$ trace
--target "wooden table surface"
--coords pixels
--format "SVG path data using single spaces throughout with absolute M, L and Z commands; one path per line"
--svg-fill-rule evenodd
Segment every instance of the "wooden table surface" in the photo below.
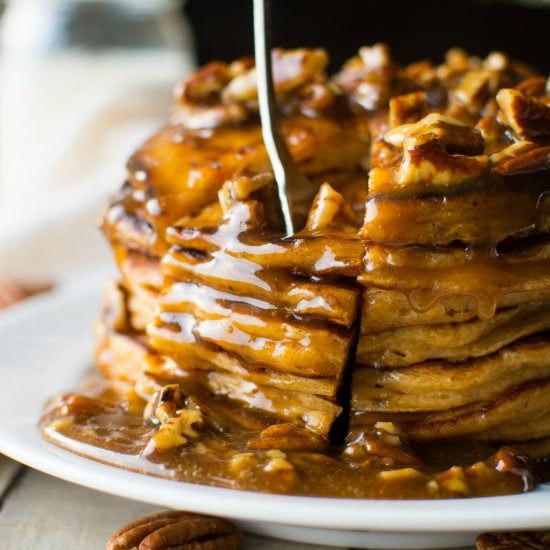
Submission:
M 112 534 L 125 524 L 142 516 L 159 511 L 158 507 L 108 495 L 71 484 L 22 466 L 0 454 L 0 549 L 5 550 L 103 550 L 106 542 Z M 246 535 L 244 550 L 322 550 L 330 547 L 290 543 Z
M 103 550 L 109 537 L 123 525 L 140 517 L 162 510 L 158 507 L 108 495 L 71 484 L 22 466 L 0 455 L 0 549 L 5 550 Z M 323 547 L 288 543 L 247 535 L 244 550 L 310 550 Z

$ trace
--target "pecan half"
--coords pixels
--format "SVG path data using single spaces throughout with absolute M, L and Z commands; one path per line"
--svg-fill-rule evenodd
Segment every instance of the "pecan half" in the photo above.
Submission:
M 528 141 L 520 141 L 492 154 L 490 160 L 494 171 L 504 175 L 510 175 L 530 173 L 550 168 L 550 145 L 545 145 L 538 146 Z
M 414 123 L 421 119 L 428 114 L 428 106 L 427 93 L 424 91 L 418 91 L 407 94 L 403 94 L 391 99 L 389 103 L 389 124 L 390 128 L 395 128 L 404 124 Z
M 76 393 L 65 393 L 54 401 L 54 406 L 59 409 L 58 416 L 62 417 L 79 415 L 88 416 L 94 416 L 102 414 L 115 414 L 121 410 L 108 401 Z
M 322 437 L 307 430 L 291 424 L 286 423 L 272 425 L 261 432 L 258 437 L 250 441 L 248 447 L 251 449 L 276 449 L 282 451 L 297 451 L 322 452 L 327 450 L 327 443 Z
M 166 511 L 141 518 L 123 527 L 110 538 L 106 545 L 106 550 L 238 550 L 241 546 L 242 536 L 239 530 L 231 523 L 223 519 L 199 515 L 181 511 Z
M 496 99 L 501 110 L 501 117 L 504 123 L 510 127 L 518 137 L 525 139 L 530 139 L 550 136 L 550 106 L 535 98 L 525 95 L 517 90 L 509 89 L 503 89 L 498 92 Z
M 479 536 L 476 541 L 476 546 L 478 550 L 545 550 L 550 548 L 550 531 L 541 531 L 537 532 L 496 533 L 486 533 Z

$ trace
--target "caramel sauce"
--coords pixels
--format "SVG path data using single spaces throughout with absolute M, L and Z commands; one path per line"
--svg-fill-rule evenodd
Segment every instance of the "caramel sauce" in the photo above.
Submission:
M 494 245 L 512 236 L 522 236 L 536 233 L 548 226 L 550 215 L 550 203 L 547 190 L 547 182 L 539 180 L 530 184 L 524 181 L 520 184 L 516 181 L 503 185 L 485 186 L 481 183 L 461 186 L 458 190 L 443 190 L 420 193 L 406 189 L 391 193 L 371 193 L 367 199 L 365 225 L 361 235 L 374 242 L 397 245 L 412 243 L 425 246 L 446 245 L 455 242 L 461 242 L 467 245 L 489 243 Z
M 531 241 L 518 243 L 508 248 L 494 246 L 482 247 L 437 247 L 423 248 L 411 246 L 396 247 L 373 244 L 369 245 L 364 258 L 365 270 L 358 278 L 363 285 L 402 290 L 407 296 L 413 308 L 419 311 L 426 311 L 442 296 L 457 295 L 473 296 L 477 301 L 480 318 L 488 319 L 493 316 L 502 297 L 513 292 L 526 292 L 548 288 L 550 281 L 550 241 L 537 239 Z
M 195 214 L 214 201 L 222 184 L 235 175 L 243 172 L 256 174 L 269 172 L 270 165 L 263 143 L 260 126 L 256 121 L 244 126 L 215 128 L 206 130 L 182 131 L 182 127 L 176 125 L 168 126 L 144 144 L 140 151 L 131 158 L 128 164 L 128 178 L 133 191 L 122 201 L 126 212 L 135 213 L 154 228 L 156 235 L 161 238 L 166 228 L 174 224 L 182 217 Z M 335 169 L 349 171 L 357 167 L 357 158 L 366 155 L 367 145 L 364 139 L 358 134 L 355 121 L 351 118 L 348 122 L 324 117 L 309 118 L 299 114 L 283 120 L 283 130 L 291 151 L 303 171 L 310 175 L 323 174 Z

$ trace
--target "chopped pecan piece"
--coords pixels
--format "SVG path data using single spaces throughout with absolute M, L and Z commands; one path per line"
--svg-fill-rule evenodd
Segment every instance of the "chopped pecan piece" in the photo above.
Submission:
M 370 111 L 375 110 L 385 105 L 390 98 L 396 85 L 400 84 L 397 73 L 398 68 L 391 56 L 389 48 L 386 44 L 380 43 L 369 47 L 361 47 L 358 55 L 346 62 L 342 70 L 336 78 L 338 84 L 352 99 L 356 103 L 366 110 Z
M 255 61 L 253 57 L 243 57 L 229 64 L 228 69 L 230 78 L 235 78 L 253 68 L 255 64 Z
M 480 69 L 467 72 L 461 81 L 460 86 L 455 89 L 453 94 L 453 98 L 470 111 L 477 113 L 481 111 L 483 107 L 498 88 L 498 75 L 493 71 L 485 69 Z
M 520 92 L 527 96 L 538 97 L 544 95 L 546 87 L 547 82 L 545 77 L 539 76 L 534 76 L 524 80 L 517 85 L 515 89 Z
M 302 87 L 298 95 L 301 101 L 302 112 L 305 114 L 314 115 L 318 112 L 328 109 L 334 102 L 336 98 L 336 94 L 327 83 L 321 83 L 313 82 Z
M 123 527 L 110 538 L 106 545 L 106 550 L 166 550 L 170 549 L 191 550 L 237 550 L 241 547 L 242 536 L 239 530 L 231 523 L 223 519 L 199 515 L 181 511 L 166 511 L 141 518 Z
M 374 465 L 381 465 L 391 467 L 409 467 L 413 468 L 422 464 L 422 462 L 408 446 L 406 438 L 392 422 L 377 422 L 369 432 L 361 432 L 354 440 L 349 442 L 344 452 L 346 456 L 353 460 L 361 463 L 366 466 Z
M 477 550 L 547 550 L 550 546 L 550 531 L 540 531 L 538 532 L 494 533 L 486 533 L 477 537 L 476 544 Z
M 431 61 L 427 60 L 422 60 L 422 61 L 411 63 L 405 69 L 406 73 L 413 81 L 426 88 L 433 86 L 437 81 L 437 74 L 436 69 Z
M 229 465 L 230 470 L 232 471 L 234 475 L 241 476 L 248 471 L 248 470 L 256 465 L 258 460 L 253 453 L 249 452 L 239 453 L 232 456 Z
M 510 144 L 510 140 L 505 136 L 505 128 L 499 124 L 494 116 L 486 115 L 480 119 L 476 126 L 477 129 L 480 130 L 485 143 L 485 153 L 490 155 L 501 150 Z
M 175 89 L 174 93 L 177 99 L 181 101 L 200 102 L 207 102 L 217 97 L 224 87 L 230 81 L 230 74 L 227 63 L 218 61 L 214 61 L 202 67 L 193 73 L 179 86 Z
M 382 471 L 377 474 L 383 481 L 388 482 L 395 482 L 408 483 L 416 479 L 426 478 L 427 476 L 414 468 L 408 467 L 404 468 Z
M 428 114 L 428 106 L 427 93 L 424 91 L 417 91 L 392 98 L 389 103 L 389 125 L 391 129 L 404 124 L 416 122 Z
M 177 416 L 169 418 L 161 424 L 156 434 L 150 439 L 143 452 L 145 456 L 151 454 L 157 451 L 162 451 L 181 446 L 186 445 L 190 439 L 194 440 L 199 438 L 199 434 L 198 430 L 204 428 L 205 424 L 203 416 L 200 410 L 188 409 L 177 411 Z
M 241 176 L 224 183 L 218 194 L 218 199 L 223 215 L 223 222 L 227 230 L 237 229 L 241 231 L 257 229 L 264 225 L 272 212 L 269 208 L 264 208 L 264 204 L 268 206 L 274 204 L 276 190 L 273 178 L 270 174 L 261 174 L 253 177 Z M 259 192 L 259 200 L 254 200 L 249 196 L 256 192 Z
M 514 89 L 501 89 L 497 95 L 497 101 L 500 106 L 503 122 L 510 127 L 517 136 L 524 139 L 530 139 L 550 136 L 550 106 L 537 99 L 528 96 Z
M 322 437 L 307 430 L 291 424 L 285 423 L 271 426 L 261 432 L 258 437 L 250 441 L 248 447 L 251 449 L 277 449 L 281 451 L 287 451 L 322 452 L 327 450 L 327 443 Z
M 477 58 L 470 57 L 466 51 L 461 48 L 456 47 L 448 50 L 445 55 L 445 66 L 454 70 L 455 71 L 465 71 L 479 64 L 479 59 L 476 64 L 472 61 Z
M 471 156 L 482 154 L 484 147 L 484 141 L 480 130 L 476 129 L 450 117 L 437 113 L 432 113 L 413 124 L 402 125 L 386 133 L 383 139 L 395 146 L 402 145 L 408 137 L 415 143 L 426 137 L 431 139 L 422 141 L 426 142 L 437 140 L 441 145 L 447 154 L 461 154 Z
M 335 224 L 353 225 L 355 220 L 354 214 L 351 208 L 342 195 L 334 190 L 329 184 L 324 183 L 320 188 L 314 200 L 313 205 L 308 214 L 307 227 L 310 231 L 321 230 Z
M 205 106 L 187 105 L 183 105 L 173 117 L 173 121 L 177 123 L 183 123 L 188 129 L 204 129 L 240 123 L 245 121 L 249 118 L 250 114 L 248 110 L 244 105 L 237 103 L 219 103 Z
M 479 58 L 469 56 L 467 52 L 460 48 L 452 48 L 446 52 L 445 58 L 445 62 L 436 69 L 438 79 L 443 83 L 449 86 L 457 83 L 457 81 L 467 70 L 474 69 L 481 67 L 481 62 Z
M 252 177 L 244 176 L 239 176 L 226 182 L 222 187 L 218 193 L 218 197 L 222 210 L 225 215 L 236 202 L 242 201 L 250 199 L 252 194 L 273 184 L 274 180 L 272 174 L 268 173 L 264 173 Z
M 283 475 L 288 474 L 292 477 L 295 473 L 295 469 L 293 465 L 287 460 L 287 455 L 282 451 L 278 449 L 272 449 L 268 451 L 267 450 L 266 455 L 269 459 L 263 469 L 266 472 L 276 473 L 277 472 L 282 472 Z
M 328 53 L 322 49 L 302 49 L 289 50 L 273 49 L 272 56 L 274 84 L 277 93 L 284 94 L 313 81 L 322 74 L 328 62 Z M 256 72 L 255 68 L 251 68 L 232 80 L 224 89 L 222 95 L 225 101 L 253 101 L 257 99 L 257 93 Z
M 177 416 L 177 411 L 182 408 L 184 401 L 183 395 L 178 384 L 171 384 L 163 387 L 158 391 L 154 395 L 147 405 L 144 412 L 145 418 L 156 424 L 168 421 L 171 418 Z
M 151 438 L 143 451 L 145 455 L 188 444 L 189 439 L 196 440 L 199 436 L 198 430 L 205 428 L 205 421 L 202 412 L 196 408 L 183 408 L 184 400 L 178 384 L 170 384 L 155 393 L 145 408 L 144 417 L 154 423 L 160 425 L 156 434 Z
M 470 489 L 465 475 L 464 468 L 459 466 L 453 466 L 436 477 L 438 484 L 446 490 L 457 496 L 468 496 L 470 493 Z
M 510 66 L 510 60 L 507 54 L 499 51 L 491 52 L 483 62 L 483 67 L 486 69 L 496 71 L 503 71 Z
M 387 132 L 384 137 L 385 141 L 396 147 L 403 146 L 403 160 L 399 169 L 397 181 L 400 185 L 406 186 L 414 184 L 444 186 L 449 186 L 471 180 L 481 175 L 488 167 L 488 157 L 479 154 L 484 150 L 484 141 L 480 131 L 445 115 L 431 113 L 416 123 L 403 125 Z M 375 188 L 378 176 L 376 168 L 371 173 L 371 189 Z
M 527 491 L 534 487 L 535 483 L 529 458 L 524 454 L 510 447 L 502 447 L 492 458 L 496 470 L 520 477 L 522 479 L 524 486 L 524 490 Z

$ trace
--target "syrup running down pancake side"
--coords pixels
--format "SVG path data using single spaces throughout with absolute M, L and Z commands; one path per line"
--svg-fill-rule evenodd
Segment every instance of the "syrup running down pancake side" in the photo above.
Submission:
M 190 76 L 176 91 L 176 107 L 170 124 L 150 139 L 129 161 L 127 181 L 105 214 L 103 228 L 112 245 L 121 278 L 107 285 L 97 333 L 96 369 L 82 390 L 51 399 L 40 423 L 46 439 L 76 453 L 120 467 L 175 480 L 271 493 L 362 498 L 445 498 L 511 494 L 530 490 L 545 474 L 550 448 L 550 100 L 544 78 L 499 52 L 483 60 L 454 49 L 438 67 L 425 61 L 402 67 L 394 61 L 385 45 L 362 48 L 333 78 L 326 77 L 327 54 L 322 50 L 274 50 L 274 73 L 285 138 L 299 166 L 319 187 L 304 228 L 285 238 L 272 229 L 275 187 L 259 124 L 254 62 L 211 63 Z

